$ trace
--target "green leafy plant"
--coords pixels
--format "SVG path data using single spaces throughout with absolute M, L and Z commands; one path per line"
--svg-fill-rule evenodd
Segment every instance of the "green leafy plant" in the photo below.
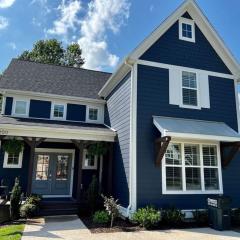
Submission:
M 3 143 L 3 146 L 2 147 L 5 152 L 13 154 L 18 154 L 23 151 L 24 143 L 22 141 L 18 140 L 15 138 L 7 140 Z
M 105 211 L 97 211 L 96 213 L 95 211 L 93 218 L 93 222 L 99 224 L 106 224 L 110 221 L 110 217 L 108 213 Z
M 20 216 L 24 218 L 30 218 L 34 216 L 35 216 L 37 210 L 37 206 L 34 204 L 28 203 L 23 204 L 20 208 Z
M 22 193 L 20 183 L 18 178 L 16 178 L 15 181 L 15 183 L 11 193 L 10 200 L 10 215 L 12 220 L 18 219 L 19 217 L 19 211 L 21 204 L 21 197 Z
M 199 211 L 201 210 L 197 210 L 193 212 L 193 216 L 195 221 L 196 221 L 196 223 L 200 225 L 205 224 L 209 223 L 208 222 L 208 212 L 207 210 L 203 210 Z
M 96 177 L 97 176 L 93 175 L 91 183 L 90 183 L 86 193 L 86 195 L 88 206 L 92 215 L 94 211 L 95 211 L 98 199 L 99 199 L 98 182 Z
M 133 215 L 133 216 L 132 220 L 138 223 L 140 226 L 149 229 L 147 228 L 151 228 L 157 225 L 161 220 L 161 212 L 153 207 L 151 206 L 146 206 L 145 208 L 141 208 L 136 211 Z
M 164 210 L 163 215 L 163 221 L 169 225 L 173 226 L 176 225 L 180 224 L 182 221 L 185 215 L 185 214 L 182 213 L 181 210 L 178 209 L 174 207 L 171 207 L 171 208 Z
M 34 204 L 34 205 L 38 206 L 41 200 L 42 199 L 40 195 L 34 194 L 30 195 L 28 198 L 27 196 L 26 203 L 30 204 Z
M 120 215 L 119 210 L 120 205 L 118 204 L 118 200 L 116 200 L 111 196 L 109 197 L 102 195 L 102 197 L 104 200 L 104 205 L 105 209 L 109 215 L 111 219 L 111 225 L 110 225 L 112 229 L 115 219 Z
M 99 143 L 92 144 L 88 146 L 88 154 L 91 155 L 96 156 L 94 155 L 99 156 L 106 154 L 107 150 L 108 150 L 108 146 L 107 143 L 103 142 L 97 142 Z

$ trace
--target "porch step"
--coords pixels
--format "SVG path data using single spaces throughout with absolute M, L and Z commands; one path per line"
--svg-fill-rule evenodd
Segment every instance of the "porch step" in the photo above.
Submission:
M 41 201 L 39 215 L 43 216 L 60 215 L 67 215 L 78 214 L 80 204 L 75 201 L 76 200 L 69 200 L 45 200 Z

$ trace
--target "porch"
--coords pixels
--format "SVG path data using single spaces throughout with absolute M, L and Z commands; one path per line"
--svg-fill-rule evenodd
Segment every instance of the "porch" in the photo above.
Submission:
M 51 121 L 41 120 L 19 119 L 7 117 L 0 117 L 0 138 L 2 145 L 7 139 L 15 138 L 24 142 L 24 148 L 20 162 L 17 167 L 6 165 L 6 156 L 1 148 L 1 159 L 3 163 L 0 169 L 0 180 L 4 179 L 11 190 L 15 177 L 19 177 L 23 192 L 27 195 L 34 194 L 39 194 L 43 196 L 43 209 L 49 213 L 53 210 L 65 209 L 64 213 L 76 213 L 75 211 L 84 201 L 83 197 L 94 175 L 97 177 L 99 187 L 103 193 L 108 194 L 112 193 L 112 177 L 113 145 L 116 133 L 104 125 L 69 122 Z M 91 145 L 100 142 L 104 142 L 106 147 L 106 154 L 99 156 L 89 156 L 87 150 Z

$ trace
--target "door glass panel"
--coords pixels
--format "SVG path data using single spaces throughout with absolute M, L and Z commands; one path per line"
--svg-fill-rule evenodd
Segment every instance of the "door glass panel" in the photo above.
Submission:
M 38 180 L 48 180 L 49 161 L 49 155 L 37 155 L 37 162 L 36 171 L 36 175 L 35 179 Z
M 68 171 L 69 165 L 68 167 L 69 160 L 69 156 L 65 155 L 58 155 L 57 162 L 56 176 L 56 180 L 67 180 L 68 178 Z

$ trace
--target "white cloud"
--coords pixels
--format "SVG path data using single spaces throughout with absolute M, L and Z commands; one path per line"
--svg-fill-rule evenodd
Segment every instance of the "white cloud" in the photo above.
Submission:
M 10 7 L 14 4 L 15 0 L 0 0 L 0 8 L 6 8 Z
M 0 16 L 0 30 L 7 28 L 9 24 L 7 18 Z
M 40 7 L 44 10 L 42 11 L 40 12 L 43 13 L 45 15 L 51 12 L 50 8 L 48 6 L 48 0 L 32 0 L 30 3 L 30 5 L 36 4 L 40 5 Z
M 65 0 L 62 0 L 62 2 L 59 6 L 58 9 L 60 12 L 60 18 L 53 22 L 53 28 L 47 30 L 48 35 L 49 34 L 56 35 L 61 35 L 67 38 L 69 30 L 76 30 L 76 25 L 79 25 L 80 23 L 77 15 L 81 9 L 81 6 L 80 1 L 76 0 L 72 0 L 67 2 L 67 4 Z
M 10 42 L 7 44 L 12 50 L 16 50 L 17 48 L 16 44 L 14 42 Z
M 120 28 L 124 23 L 129 16 L 130 3 L 126 0 L 92 0 L 89 4 L 87 14 L 81 22 L 80 37 L 78 41 L 81 47 L 83 52 L 83 56 L 86 62 L 83 67 L 94 69 L 100 69 L 107 66 L 115 67 L 119 60 L 119 57 L 108 50 L 107 37 L 108 29 L 114 33 L 118 32 Z

